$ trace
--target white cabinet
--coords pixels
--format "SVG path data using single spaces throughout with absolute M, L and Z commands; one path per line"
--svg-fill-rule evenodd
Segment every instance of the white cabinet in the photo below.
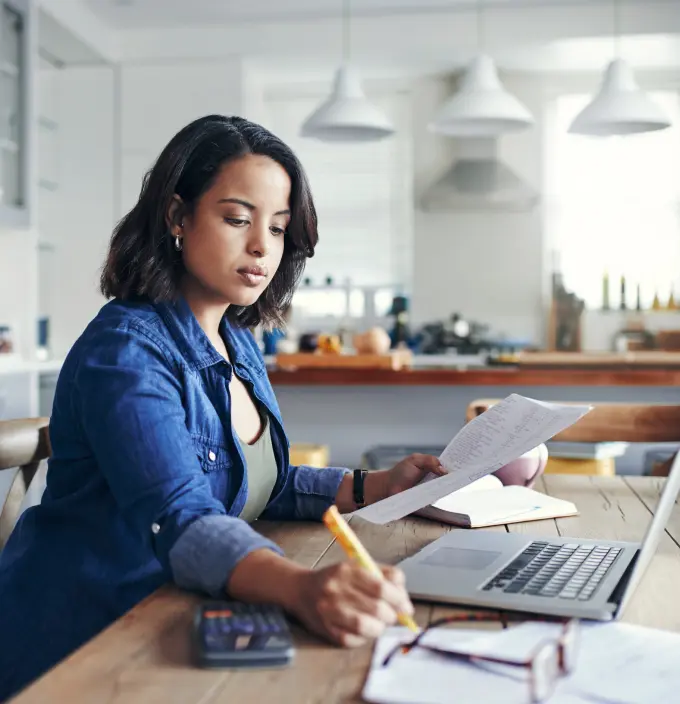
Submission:
M 38 414 L 42 417 L 51 417 L 52 409 L 59 372 L 54 372 L 39 373 L 39 387 Z
M 34 165 L 35 122 L 34 97 L 35 73 L 33 69 L 37 53 L 35 47 L 35 15 L 34 0 L 0 0 L 0 226 L 29 226 L 32 221 L 36 177 Z
M 34 395 L 33 388 L 35 381 L 35 372 L 28 371 L 24 372 L 0 373 L 0 420 L 31 417 L 35 415 L 33 400 Z

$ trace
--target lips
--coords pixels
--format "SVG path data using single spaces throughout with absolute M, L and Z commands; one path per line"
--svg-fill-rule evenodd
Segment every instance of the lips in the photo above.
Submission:
M 252 266 L 250 267 L 243 267 L 237 270 L 245 284 L 250 287 L 255 287 L 261 284 L 267 277 L 268 273 L 265 268 L 257 266 Z
M 254 276 L 267 277 L 267 270 L 262 267 L 256 266 L 250 267 L 245 267 L 238 269 L 239 273 L 244 274 L 248 274 Z

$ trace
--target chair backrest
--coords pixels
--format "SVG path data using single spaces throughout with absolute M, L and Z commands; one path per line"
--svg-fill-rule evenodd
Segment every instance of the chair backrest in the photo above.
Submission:
M 645 443 L 680 442 L 680 405 L 667 405 L 628 403 L 592 403 L 593 410 L 584 416 L 571 426 L 555 436 L 553 440 L 576 442 L 616 442 Z M 485 411 L 501 399 L 479 399 L 469 404 L 466 414 L 466 421 L 468 422 Z
M 29 418 L 23 419 L 0 421 L 0 545 L 4 544 L 21 512 L 28 506 L 39 501 L 44 485 L 44 472 L 39 471 L 40 463 L 51 455 L 49 435 L 49 418 Z

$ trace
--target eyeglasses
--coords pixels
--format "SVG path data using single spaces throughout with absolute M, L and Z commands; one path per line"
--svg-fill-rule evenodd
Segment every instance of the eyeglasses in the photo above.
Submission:
M 457 614 L 434 621 L 419 633 L 412 641 L 395 646 L 382 662 L 383 667 L 388 666 L 398 654 L 405 655 L 416 647 L 440 655 L 478 665 L 488 663 L 525 668 L 529 670 L 530 699 L 534 703 L 544 702 L 553 692 L 560 677 L 571 673 L 575 667 L 579 638 L 579 624 L 577 620 L 557 621 L 563 625 L 560 635 L 555 640 L 545 640 L 539 643 L 529 657 L 525 660 L 511 659 L 473 654 L 439 647 L 422 642 L 425 634 L 438 627 L 455 622 L 486 621 L 497 621 L 503 618 L 501 614 L 497 615 L 485 613 L 477 614 Z

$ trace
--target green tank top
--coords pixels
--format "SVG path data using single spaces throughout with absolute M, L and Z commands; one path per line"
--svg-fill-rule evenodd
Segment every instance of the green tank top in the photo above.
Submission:
M 268 416 L 263 412 L 263 422 L 264 426 L 258 439 L 252 444 L 246 443 L 237 436 L 245 461 L 247 477 L 248 493 L 246 502 L 238 517 L 248 522 L 252 522 L 257 519 L 266 507 L 276 483 L 278 473 L 278 469 L 272 443 Z

